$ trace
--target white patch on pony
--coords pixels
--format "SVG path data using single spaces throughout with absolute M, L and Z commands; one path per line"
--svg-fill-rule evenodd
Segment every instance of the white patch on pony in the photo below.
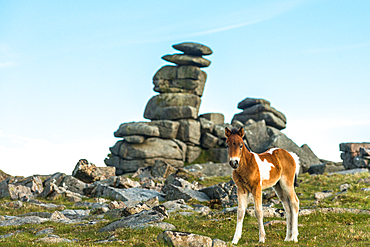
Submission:
M 289 152 L 289 153 L 293 158 L 295 162 L 296 166 L 296 169 L 295 174 L 298 176 L 300 168 L 299 159 L 298 155 L 292 152 Z
M 265 153 L 268 153 L 272 155 L 272 153 L 276 150 L 280 148 L 272 148 L 270 149 Z
M 272 167 L 274 167 L 274 165 L 266 160 L 264 160 L 262 161 L 258 154 L 252 152 L 252 153 L 254 156 L 256 162 L 259 168 L 260 174 L 260 183 L 262 186 L 262 181 L 265 180 L 269 180 L 270 178 L 270 172 Z
M 240 158 L 238 157 L 232 157 L 231 156 L 230 161 L 238 161 L 236 162 L 240 163 Z

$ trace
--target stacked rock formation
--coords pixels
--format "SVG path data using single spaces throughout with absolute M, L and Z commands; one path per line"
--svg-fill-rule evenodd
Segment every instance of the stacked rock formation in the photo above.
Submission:
M 270 102 L 263 99 L 247 98 L 237 104 L 239 109 L 243 110 L 243 112 L 234 115 L 233 120 L 237 120 L 245 124 L 250 118 L 255 121 L 259 121 L 264 120 L 266 125 L 274 127 L 280 130 L 286 128 L 286 124 L 287 120 L 284 114 L 274 108 L 270 106 Z
M 123 123 L 114 134 L 115 137 L 124 138 L 110 148 L 111 153 L 109 159 L 105 160 L 106 165 L 116 167 L 116 174 L 135 172 L 138 168 L 154 165 L 156 160 L 162 160 L 175 167 L 182 167 L 186 161 L 190 163 L 196 159 L 201 153 L 201 147 L 211 148 L 217 146 L 220 136 L 224 139 L 223 127 L 219 127 L 219 134 L 213 134 L 215 124 L 224 124 L 224 115 L 215 113 L 205 114 L 197 118 L 207 76 L 200 68 L 209 66 L 211 62 L 201 56 L 213 54 L 209 47 L 196 43 L 183 43 L 172 46 L 176 49 L 185 52 L 181 54 L 165 55 L 162 59 L 175 63 L 175 66 L 164 66 L 157 71 L 153 77 L 154 91 L 161 93 L 149 99 L 143 116 L 152 122 L 137 122 Z
M 342 151 L 341 156 L 342 161 L 343 159 L 343 165 L 345 169 L 367 168 L 369 168 L 370 162 L 370 143 L 341 143 L 340 146 L 340 151 Z

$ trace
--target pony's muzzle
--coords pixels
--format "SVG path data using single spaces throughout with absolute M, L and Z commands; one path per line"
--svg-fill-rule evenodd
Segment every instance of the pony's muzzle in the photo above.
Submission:
M 237 169 L 238 168 L 240 159 L 237 157 L 231 157 L 229 162 L 230 166 L 234 169 Z

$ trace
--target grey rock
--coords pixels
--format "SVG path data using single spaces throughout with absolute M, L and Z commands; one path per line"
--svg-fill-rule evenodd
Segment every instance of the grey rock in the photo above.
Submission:
M 213 122 L 205 118 L 201 117 L 199 117 L 199 120 L 201 128 L 201 134 L 210 133 L 214 132 L 213 131 L 214 122 L 213 124 Z
M 152 126 L 150 125 L 146 122 L 130 122 L 128 123 L 124 123 L 120 125 L 118 129 L 114 134 L 115 137 L 122 137 L 135 135 L 148 136 L 153 137 L 157 137 L 160 135 L 159 128 L 156 126 Z
M 200 122 L 192 119 L 181 119 L 183 120 L 179 120 L 180 125 L 177 136 L 177 139 L 182 141 L 186 143 L 190 143 L 192 144 L 199 145 L 200 141 L 201 134 L 200 131 Z
M 123 140 L 119 141 L 117 141 L 114 146 L 109 148 L 110 152 L 114 155 L 118 156 L 119 154 L 120 148 L 123 142 Z
M 35 176 L 30 176 L 24 179 L 19 180 L 13 185 L 21 185 L 27 187 L 29 187 L 32 193 L 37 195 L 38 194 L 43 190 L 43 184 L 41 179 L 40 176 L 34 175 Z
M 253 152 L 260 153 L 264 152 L 268 149 L 271 142 L 271 138 L 268 133 L 267 130 L 266 125 L 264 120 L 256 122 L 254 122 L 244 127 L 244 131 L 245 137 L 247 141 L 248 146 Z
M 286 123 L 287 121 L 285 115 L 279 111 L 269 105 L 263 104 L 258 104 L 251 106 L 244 109 L 242 113 L 247 115 L 250 114 L 254 114 L 262 112 L 270 112 L 282 120 Z
M 78 179 L 70 175 L 66 175 L 63 179 L 58 185 L 59 186 L 69 190 L 69 191 L 81 194 L 85 194 L 83 192 L 83 190 L 89 186 L 89 185 Z
M 143 136 L 135 135 L 131 135 L 133 136 L 125 136 L 124 139 L 126 142 L 134 144 L 139 144 L 144 142 L 145 141 L 145 137 Z
M 124 173 L 132 173 L 138 171 L 139 168 L 144 168 L 149 166 L 153 166 L 158 159 L 162 160 L 174 167 L 178 168 L 184 166 L 184 164 L 183 160 L 179 160 L 163 158 L 164 157 L 160 157 L 156 158 L 142 159 L 131 160 L 127 160 L 121 159 L 121 161 L 120 166 L 116 168 L 120 170 Z
M 179 200 L 174 200 L 168 201 L 162 204 L 164 206 L 165 206 L 168 212 L 171 213 L 182 210 L 193 210 L 193 208 L 185 203 L 184 199 L 177 199 Z
M 124 208 L 123 207 L 122 214 L 122 215 L 126 217 L 127 216 L 139 213 L 142 211 L 146 210 L 150 210 L 149 206 L 143 203 L 138 203 L 138 204 Z
M 308 170 L 308 173 L 311 174 L 320 174 L 336 172 L 344 170 L 344 165 L 343 167 L 342 163 L 337 163 L 328 161 L 323 163 L 311 165 Z
M 187 146 L 186 158 L 186 162 L 191 163 L 195 161 L 201 154 L 202 150 L 200 147 L 196 146 Z
M 218 239 L 213 239 L 212 246 L 213 247 L 227 247 L 229 246 L 228 242 Z
M 175 121 L 165 120 L 155 120 L 157 121 L 152 121 L 148 124 L 150 125 L 154 125 L 158 127 L 160 135 L 161 138 L 168 139 L 175 139 L 177 135 L 178 131 L 178 130 L 180 126 L 179 122 Z
M 201 140 L 201 146 L 206 149 L 212 148 L 216 146 L 218 142 L 219 138 L 214 136 L 213 135 L 209 133 L 206 133 L 202 135 Z
M 243 112 L 241 113 L 235 114 L 232 121 L 237 120 L 242 122 L 245 123 L 250 119 L 254 119 L 252 120 L 257 121 L 265 120 L 266 124 L 270 126 L 274 127 L 280 130 L 286 128 L 286 123 L 281 119 L 271 112 L 261 112 L 253 114 L 244 114 Z
M 314 194 L 314 198 L 317 200 L 322 200 L 329 197 L 333 196 L 333 193 L 331 192 L 317 192 Z
M 210 237 L 189 233 L 185 232 L 165 231 L 161 233 L 160 233 L 157 238 L 159 241 L 163 241 L 173 246 L 178 247 L 183 247 L 187 246 L 192 247 L 202 247 L 200 246 L 212 247 L 212 240 Z
M 98 184 L 92 192 L 92 196 L 99 197 L 107 197 L 115 200 L 128 201 L 143 201 L 148 200 L 154 197 L 158 197 L 160 201 L 164 200 L 165 195 L 156 191 L 146 189 L 138 188 L 120 189 Z
M 242 109 L 242 110 L 254 105 L 258 104 L 269 105 L 270 105 L 270 102 L 266 100 L 262 99 L 250 98 L 245 98 L 245 99 L 238 103 L 238 109 Z
M 207 150 L 206 151 L 206 152 L 209 156 L 212 162 L 219 163 L 228 163 L 228 152 L 226 148 L 211 148 Z
M 198 164 L 190 165 L 183 168 L 187 170 L 190 172 L 201 172 L 204 176 L 211 177 L 229 176 L 231 175 L 233 170 L 228 163 L 206 163 L 202 164 Z
M 1 185 L 0 183 L 0 197 L 10 197 L 11 200 L 18 200 L 22 198 L 23 197 L 31 198 L 33 197 L 33 193 L 32 193 L 30 188 L 22 185 L 18 185 L 2 183 Z M 5 181 L 4 179 L 3 183 Z
M 200 97 L 202 96 L 207 76 L 205 72 L 194 66 L 190 66 L 190 72 L 188 73 L 193 73 L 193 75 L 189 76 L 191 78 L 184 78 L 184 68 L 180 68 L 180 77 L 183 77 L 178 79 L 178 69 L 181 67 L 175 66 L 164 66 L 157 71 L 153 78 L 154 91 L 162 93 L 186 93 L 198 95 Z M 183 67 L 188 67 L 186 66 L 180 66 Z
M 211 199 L 218 199 L 220 200 L 222 204 L 224 204 L 228 203 L 229 199 L 228 194 L 218 185 L 214 185 L 209 187 L 199 190 L 204 193 Z
M 95 181 L 103 180 L 115 175 L 115 167 L 97 167 L 93 164 L 89 162 L 85 159 L 80 159 L 78 163 L 76 165 L 72 173 L 72 176 L 86 183 L 91 183 Z
M 214 129 L 212 134 L 219 138 L 224 139 L 226 139 L 225 133 L 225 129 L 227 126 L 230 130 L 233 126 L 229 124 L 216 124 L 215 126 L 214 124 Z
M 60 212 L 62 214 L 66 217 L 70 219 L 85 218 L 83 217 L 89 216 L 90 212 L 90 210 L 83 210 L 79 209 L 79 210 L 66 209 Z
M 177 228 L 172 224 L 164 222 L 160 222 L 158 223 L 144 224 L 133 226 L 135 227 L 130 227 L 133 229 L 143 229 L 151 227 L 159 228 L 163 230 L 174 230 Z
M 54 229 L 52 228 L 46 228 L 44 229 L 39 231 L 34 235 L 37 236 L 46 234 L 50 234 L 54 233 Z
M 188 119 L 195 119 L 197 118 L 201 100 L 199 96 L 191 94 L 175 93 L 162 93 L 162 94 L 154 96 L 150 99 L 146 106 L 144 113 L 144 117 L 148 119 L 155 120 L 165 120 Z
M 208 60 L 198 56 L 195 56 L 183 54 L 174 54 L 172 55 L 166 55 L 161 58 L 165 60 L 174 63 L 178 65 L 191 65 L 199 67 L 208 67 L 211 63 L 212 62 Z
M 146 210 L 136 214 L 128 216 L 112 223 L 104 227 L 99 232 L 113 231 L 119 228 L 134 228 L 139 225 L 145 224 L 156 223 L 163 221 L 165 218 L 169 218 L 166 210 L 164 206 L 161 205 L 159 206 L 154 207 L 150 210 Z
M 176 172 L 176 168 L 173 167 L 166 162 L 162 160 L 156 160 L 155 164 L 154 165 L 151 170 L 151 174 L 153 177 L 157 177 L 166 178 L 172 173 Z
M 185 159 L 186 150 L 182 150 L 185 145 L 179 145 L 179 142 L 177 141 L 152 137 L 145 140 L 145 142 L 141 144 L 132 144 L 124 143 L 121 145 L 121 149 L 119 154 L 121 158 L 128 160 L 149 159 L 157 158 L 169 159 L 173 159 L 180 160 L 184 161 Z
M 20 226 L 26 224 L 40 224 L 46 221 L 47 221 L 47 219 L 38 217 L 36 216 L 27 216 L 25 217 L 15 217 L 11 219 L 0 221 L 0 226 Z
M 208 201 L 210 200 L 208 196 L 204 193 L 185 188 L 181 188 L 181 187 L 170 184 L 168 186 L 167 184 L 166 195 L 166 200 L 170 200 L 183 199 L 186 201 L 193 199 L 200 201 Z
M 329 174 L 329 175 L 334 174 L 346 175 L 348 174 L 363 173 L 368 173 L 369 171 L 368 169 L 364 168 L 360 168 L 356 169 L 353 169 L 341 171 L 330 173 Z
M 180 51 L 184 52 L 186 54 L 197 56 L 207 55 L 211 55 L 212 54 L 212 50 L 208 47 L 204 45 L 198 43 L 188 42 L 183 42 L 185 43 L 181 43 L 173 45 L 173 48 Z
M 224 115 L 221 113 L 206 113 L 201 115 L 200 114 L 199 118 L 204 118 L 214 123 L 215 124 L 224 124 Z

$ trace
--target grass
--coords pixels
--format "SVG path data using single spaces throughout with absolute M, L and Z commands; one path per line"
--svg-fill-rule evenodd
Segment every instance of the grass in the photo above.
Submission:
M 255 218 L 246 216 L 244 220 L 242 237 L 239 241 L 238 246 L 370 246 L 370 216 L 366 214 L 358 214 L 344 213 L 340 214 L 330 213 L 325 214 L 317 212 L 306 216 L 299 216 L 300 229 L 299 243 L 288 243 L 284 242 L 286 226 L 282 224 L 276 224 L 266 227 L 266 244 L 258 244 L 258 226 Z M 45 222 L 41 224 L 6 227 L 0 227 L 0 235 L 22 231 L 6 239 L 0 239 L 0 246 L 104 246 L 93 242 L 106 239 L 113 235 L 117 239 L 126 239 L 125 246 L 169 246 L 163 242 L 157 241 L 157 237 L 163 230 L 156 228 L 151 228 L 139 230 L 127 229 L 119 229 L 111 233 L 99 233 L 99 229 L 106 225 L 106 222 L 101 222 L 94 225 L 83 225 L 85 226 L 59 224 L 51 222 Z M 365 174 L 341 175 L 320 175 L 316 176 L 300 175 L 300 185 L 296 190 L 299 195 L 301 207 L 306 208 L 340 207 L 346 208 L 369 209 L 368 197 L 370 193 L 360 189 L 370 187 L 370 184 L 356 184 L 359 179 L 368 177 L 369 173 Z M 191 216 L 182 216 L 178 214 L 171 214 L 170 218 L 164 221 L 176 225 L 176 230 L 209 236 L 213 239 L 217 238 L 226 241 L 231 241 L 235 230 L 236 222 L 236 214 L 224 214 L 202 215 L 196 213 Z M 35 232 L 52 226 L 55 234 L 63 238 L 78 239 L 78 242 L 57 244 L 45 244 L 35 241 L 43 236 L 35 236 Z M 48 210 L 25 203 L 23 207 L 19 209 L 0 207 L 0 215 L 17 215 L 29 212 L 51 212 L 55 210 Z M 339 186 L 345 183 L 352 185 L 346 194 L 342 194 L 333 200 L 334 196 L 317 203 L 314 198 L 313 193 L 325 190 L 333 190 L 335 195 L 339 190 Z M 228 182 L 230 176 L 201 181 L 207 186 L 221 182 Z M 46 202 L 51 202 L 57 204 L 62 204 L 71 209 L 77 209 L 73 204 L 62 199 L 55 201 L 42 200 Z M 121 246 L 122 243 L 111 242 L 108 246 Z M 283 220 L 278 218 L 265 218 L 264 222 L 276 219 Z M 1 199 L 0 204 L 11 201 L 8 199 Z M 87 200 L 92 202 L 93 198 Z

